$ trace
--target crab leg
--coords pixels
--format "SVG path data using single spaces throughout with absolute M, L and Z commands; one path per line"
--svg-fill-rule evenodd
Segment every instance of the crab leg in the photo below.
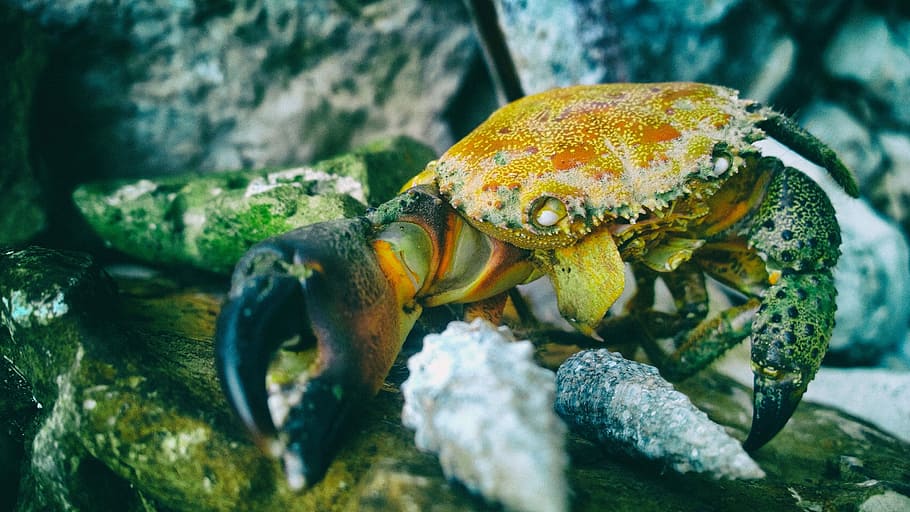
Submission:
M 718 194 L 728 204 L 758 204 L 753 213 L 742 207 L 738 216 L 719 216 L 706 223 L 703 234 L 716 239 L 694 252 L 692 261 L 696 268 L 752 298 L 711 318 L 703 319 L 677 339 L 681 342 L 674 353 L 666 357 L 654 348 L 648 354 L 660 362 L 661 372 L 672 380 L 684 379 L 704 368 L 728 349 L 751 334 L 754 398 L 753 423 L 744 445 L 747 450 L 758 449 L 770 440 L 786 424 L 820 365 L 833 329 L 836 293 L 831 272 L 839 256 L 840 233 L 831 204 L 823 191 L 804 173 L 785 166 L 776 157 L 765 157 L 754 162 L 756 172 Z M 680 311 L 694 310 L 693 319 L 702 317 L 702 283 L 685 273 L 698 273 L 688 269 L 678 277 L 665 278 Z M 643 317 L 651 330 L 660 325 L 658 312 L 646 309 Z M 646 308 L 654 296 L 647 288 L 636 306 Z M 646 273 L 642 283 L 650 286 L 654 279 Z M 664 330 L 656 335 L 670 334 Z
M 527 252 L 486 236 L 463 221 L 433 190 L 420 186 L 379 207 L 371 216 L 311 225 L 261 243 L 251 249 L 237 265 L 229 297 L 218 320 L 216 336 L 216 364 L 229 402 L 259 445 L 270 455 L 282 458 L 291 488 L 300 488 L 319 480 L 327 469 L 344 423 L 379 390 L 407 335 L 424 307 L 451 302 L 475 302 L 493 297 L 527 279 L 533 271 Z M 269 409 L 265 380 L 274 353 L 287 343 L 317 346 L 317 357 L 300 389 L 286 397 L 291 410 L 276 423 Z

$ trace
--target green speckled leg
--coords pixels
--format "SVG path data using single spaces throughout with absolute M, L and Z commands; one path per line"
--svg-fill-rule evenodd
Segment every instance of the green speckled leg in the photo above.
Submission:
M 752 327 L 752 356 L 754 377 L 754 407 L 752 429 L 743 447 L 753 451 L 765 444 L 785 425 L 820 365 L 833 329 L 836 293 L 831 272 L 839 256 L 840 232 L 833 208 L 824 192 L 806 175 L 791 168 L 777 168 L 770 184 L 766 197 L 748 228 L 749 241 L 760 254 L 764 255 L 771 285 L 764 293 Z
M 740 342 L 749 334 L 753 319 L 759 304 L 758 299 L 750 299 L 746 303 L 726 309 L 716 316 L 703 321 L 685 335 L 684 340 L 674 353 L 664 359 L 660 366 L 661 374 L 671 381 L 683 380 L 703 369 L 725 352 Z
M 701 314 L 697 324 L 691 324 L 676 337 L 677 343 L 676 351 L 660 361 L 661 374 L 673 381 L 683 380 L 703 369 L 749 335 L 754 317 L 760 303 L 756 297 L 767 287 L 768 277 L 764 263 L 747 245 L 743 239 L 737 239 L 707 244 L 695 254 L 691 264 L 697 268 L 702 284 L 703 303 L 697 307 L 707 309 L 707 296 L 704 290 L 703 272 L 752 298 L 742 304 L 729 308 L 710 318 L 705 319 L 706 311 Z M 682 278 L 684 283 L 690 283 L 683 291 L 692 289 L 691 279 Z M 692 292 L 688 292 L 689 297 L 696 297 Z M 681 312 L 686 310 L 677 305 Z
M 612 322 L 622 322 L 631 319 L 641 324 L 641 328 L 646 331 L 654 338 L 665 338 L 690 329 L 703 320 L 708 312 L 708 300 L 703 271 L 692 264 L 685 263 L 673 272 L 656 272 L 642 266 L 635 267 L 636 293 L 625 306 L 625 312 L 622 316 L 605 319 L 604 325 L 608 325 Z M 665 283 L 673 299 L 676 312 L 672 313 L 654 310 L 655 302 L 654 284 L 659 276 Z
M 743 305 L 731 308 L 710 319 L 706 319 L 709 307 L 708 296 L 705 284 L 705 262 L 685 262 L 672 272 L 657 272 L 643 266 L 635 266 L 637 292 L 626 306 L 627 314 L 607 319 L 599 330 L 600 335 L 612 344 L 624 339 L 633 339 L 645 352 L 650 360 L 660 367 L 662 375 L 671 380 L 681 380 L 698 372 L 748 335 L 752 317 L 758 307 L 758 301 L 754 299 Z M 676 311 L 672 313 L 655 310 L 654 282 L 659 277 L 664 281 L 673 299 Z M 665 347 L 661 347 L 657 340 L 675 336 L 676 348 L 669 356 Z

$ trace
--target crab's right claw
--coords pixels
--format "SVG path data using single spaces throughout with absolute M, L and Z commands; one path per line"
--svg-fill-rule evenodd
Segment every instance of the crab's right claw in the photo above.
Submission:
M 378 391 L 413 321 L 400 307 L 397 293 L 380 267 L 370 242 L 370 226 L 361 218 L 312 225 L 263 242 L 251 249 L 236 266 L 230 295 L 219 316 L 216 335 L 216 363 L 225 393 L 241 420 L 265 452 L 282 459 L 291 488 L 301 488 L 323 478 L 347 418 Z M 317 358 L 295 389 L 276 391 L 287 408 L 282 412 L 270 411 L 266 375 L 276 350 L 287 344 L 317 346 Z

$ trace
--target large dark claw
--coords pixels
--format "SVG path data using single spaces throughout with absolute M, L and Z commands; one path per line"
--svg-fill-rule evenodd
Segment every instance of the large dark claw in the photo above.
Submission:
M 259 445 L 270 455 L 282 458 L 291 488 L 300 488 L 319 480 L 324 475 L 346 419 L 379 389 L 400 348 L 402 333 L 410 329 L 410 316 L 403 314 L 395 290 L 380 268 L 369 238 L 370 226 L 362 218 L 311 225 L 257 245 L 237 264 L 229 297 L 218 319 L 216 338 L 216 363 L 228 400 Z M 317 359 L 294 390 L 276 391 L 288 414 L 270 412 L 266 376 L 276 350 L 290 341 L 317 346 Z
M 800 401 L 806 387 L 798 385 L 794 380 L 800 377 L 777 379 L 764 375 L 756 374 L 754 378 L 754 407 L 752 424 L 750 432 L 743 444 L 744 450 L 751 451 L 759 449 L 773 438 L 787 423 Z
M 265 376 L 274 354 L 284 342 L 297 336 L 303 331 L 301 323 L 306 310 L 303 290 L 300 282 L 294 276 L 274 275 L 252 276 L 244 282 L 239 283 L 240 289 L 235 291 L 220 313 L 217 327 L 216 364 L 223 387 L 230 403 L 258 443 L 262 443 L 275 436 L 276 432 L 268 409 Z

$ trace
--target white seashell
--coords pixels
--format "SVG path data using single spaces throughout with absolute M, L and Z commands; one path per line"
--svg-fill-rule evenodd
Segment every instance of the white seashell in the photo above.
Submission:
M 742 448 L 739 442 L 727 434 L 723 428 L 709 419 L 706 414 L 695 407 L 684 394 L 677 391 L 652 366 L 624 359 L 621 355 L 601 349 L 581 352 L 566 360 L 557 372 L 557 393 L 556 410 L 571 427 L 582 436 L 597 441 L 607 448 L 630 456 L 660 461 L 682 473 L 691 472 L 706 473 L 716 478 L 751 479 L 764 477 L 764 473 Z
M 472 323 L 452 322 L 442 334 L 425 336 L 423 350 L 409 359 L 410 376 L 401 386 L 405 401 L 402 417 L 405 425 L 415 430 L 415 442 L 419 449 L 437 453 L 446 477 L 458 479 L 471 490 L 512 510 L 562 512 L 568 510 L 568 486 L 565 473 L 568 462 L 565 446 L 566 427 L 554 412 L 555 378 L 553 373 L 533 363 L 533 346 L 527 341 L 516 342 L 508 329 L 477 319 Z

